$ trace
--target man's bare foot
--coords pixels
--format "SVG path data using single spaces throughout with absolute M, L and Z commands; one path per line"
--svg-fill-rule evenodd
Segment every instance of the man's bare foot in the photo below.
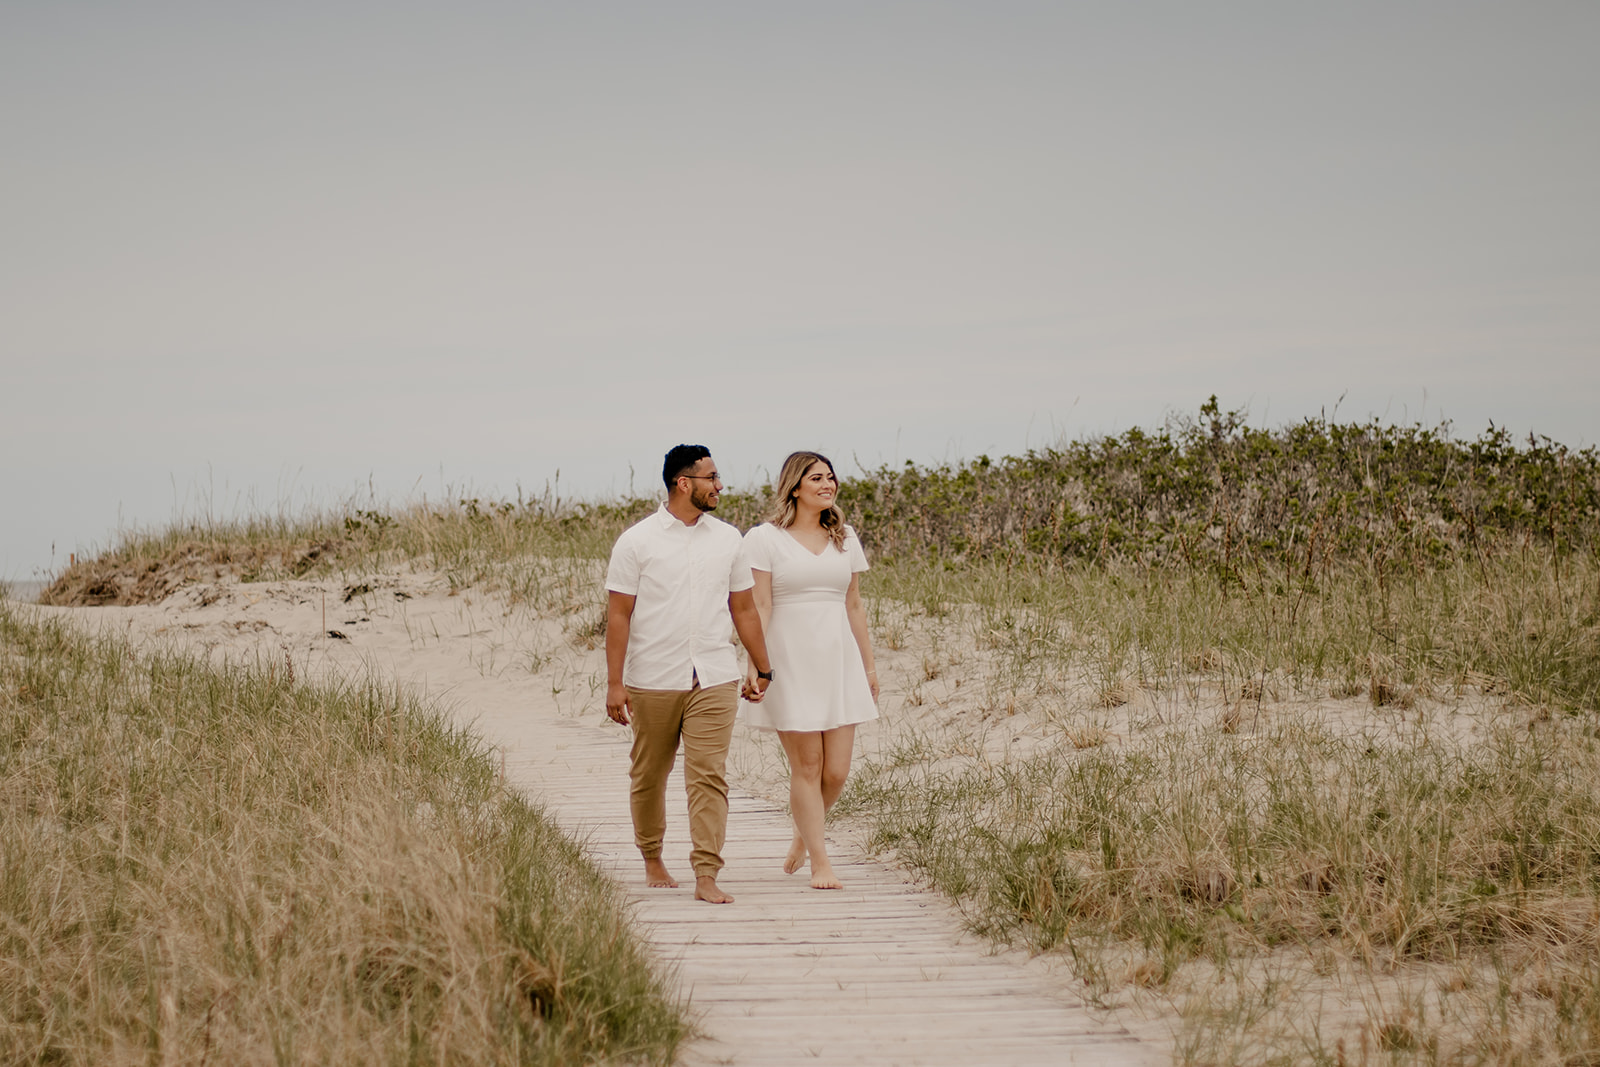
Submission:
M 647 887 L 654 888 L 677 888 L 679 883 L 669 872 L 660 858 L 646 858 L 644 861 Z
M 714 876 L 697 876 L 696 881 L 695 899 L 716 904 L 726 904 L 734 902 L 734 898 L 719 888 Z
M 830 864 L 825 861 L 820 864 L 813 863 L 810 885 L 813 889 L 836 890 L 842 890 L 844 887 L 835 874 Z
M 807 857 L 807 850 L 802 838 L 796 833 L 783 864 L 784 874 L 793 874 L 803 865 Z

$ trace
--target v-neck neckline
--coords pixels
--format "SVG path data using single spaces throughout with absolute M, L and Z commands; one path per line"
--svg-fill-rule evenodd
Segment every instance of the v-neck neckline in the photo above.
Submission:
M 831 539 L 825 539 L 824 543 L 821 550 L 814 552 L 796 537 L 788 528 L 782 527 L 778 527 L 787 538 L 794 544 L 799 547 L 809 555 L 816 559 L 820 559 L 828 549 Z

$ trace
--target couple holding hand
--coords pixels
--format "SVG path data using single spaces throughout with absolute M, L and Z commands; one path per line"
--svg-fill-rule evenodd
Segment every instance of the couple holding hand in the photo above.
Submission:
M 745 534 L 712 516 L 723 486 L 708 448 L 681 444 L 667 453 L 662 474 L 669 496 L 660 509 L 625 531 L 614 546 L 607 574 L 607 715 L 632 729 L 630 808 L 649 887 L 677 887 L 661 858 L 667 778 L 682 742 L 697 899 L 726 904 L 733 899 L 717 885 L 727 821 L 726 757 L 735 721 L 778 733 L 790 766 L 790 803 L 795 832 L 783 869 L 791 874 L 809 859 L 813 889 L 842 889 L 827 856 L 823 835 L 824 816 L 843 790 L 852 757 L 855 725 L 877 718 L 878 684 L 858 579 L 869 566 L 859 541 L 835 505 L 838 484 L 831 462 L 816 452 L 795 452 L 785 460 L 765 522 Z M 730 617 L 749 658 L 743 685 L 729 631 Z

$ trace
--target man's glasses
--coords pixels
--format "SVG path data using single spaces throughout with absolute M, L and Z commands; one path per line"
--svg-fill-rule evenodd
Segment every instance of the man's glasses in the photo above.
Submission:
M 721 484 L 722 480 L 719 474 L 715 473 L 711 475 L 700 476 L 688 474 L 679 475 L 679 476 L 697 480 L 707 480 Z

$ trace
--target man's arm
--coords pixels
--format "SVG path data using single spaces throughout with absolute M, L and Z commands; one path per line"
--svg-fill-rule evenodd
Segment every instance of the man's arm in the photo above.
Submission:
M 758 608 L 753 588 L 729 594 L 729 606 L 735 629 L 753 665 L 761 673 L 770 674 L 772 669 L 765 642 L 763 618 Z M 769 681 L 764 678 L 757 678 L 751 686 L 755 695 L 753 699 L 758 700 L 765 692 Z
M 622 680 L 624 663 L 631 630 L 631 617 L 637 600 L 634 595 L 608 591 L 606 631 L 607 690 L 606 705 L 607 714 L 612 720 L 627 726 L 631 721 L 628 696 Z

